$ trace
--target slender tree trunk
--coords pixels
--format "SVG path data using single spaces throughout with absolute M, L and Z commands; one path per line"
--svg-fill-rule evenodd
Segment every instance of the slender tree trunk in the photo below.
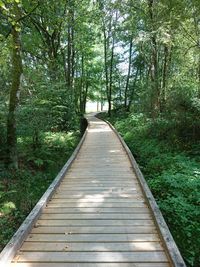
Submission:
M 22 72 L 21 46 L 20 39 L 20 33 L 16 28 L 16 26 L 13 26 L 11 34 L 12 34 L 12 82 L 10 91 L 9 104 L 8 116 L 7 123 L 7 162 L 8 166 L 17 169 L 18 167 L 17 145 L 16 124 L 16 109 L 18 104 L 20 91 L 20 83 Z
M 74 37 L 74 8 L 73 6 L 71 13 L 71 18 L 72 22 L 71 29 L 71 82 L 72 88 L 74 91 L 74 82 L 75 66 L 75 52 Z
M 135 88 L 136 84 L 139 71 L 139 69 L 138 67 L 136 72 L 134 81 L 131 93 L 129 101 L 127 108 L 128 113 L 129 112 L 133 101 L 134 91 L 135 93 Z
M 123 102 L 122 98 L 122 94 L 121 83 L 120 78 L 118 82 L 119 90 L 119 98 L 120 104 L 121 106 Z
M 109 104 L 108 102 L 108 113 L 109 117 L 111 116 L 112 102 L 112 93 L 113 77 L 113 64 L 114 56 L 114 52 L 115 40 L 113 35 L 112 42 L 111 52 L 110 67 L 110 76 L 109 85 L 108 100 Z
M 72 65 L 72 1 L 74 0 L 68 0 L 68 18 L 67 23 L 68 21 L 67 30 L 67 43 L 68 41 L 67 50 L 67 78 L 68 90 L 72 91 L 71 90 L 71 83 Z
M 158 68 L 158 50 L 157 39 L 155 31 L 155 27 L 153 6 L 154 6 L 154 0 L 148 0 L 149 8 L 149 12 L 151 23 L 151 28 L 152 34 L 151 32 L 152 55 L 151 75 L 151 113 L 153 118 L 157 117 L 157 116 L 160 111 L 160 98 L 159 81 L 158 77 L 159 73 Z
M 129 55 L 129 59 L 128 72 L 126 81 L 125 92 L 124 106 L 126 110 L 128 103 L 127 103 L 128 101 L 128 93 L 129 83 L 131 70 L 132 58 L 132 46 L 133 48 L 132 36 L 130 42 Z
M 88 92 L 89 84 L 90 83 L 86 82 L 86 86 L 83 100 L 83 113 L 84 115 L 86 111 L 86 107 Z
M 82 54 L 81 59 L 81 74 L 80 89 L 80 111 L 83 115 L 84 113 L 84 57 Z
M 200 52 L 199 50 L 199 54 L 198 65 L 198 96 L 200 99 Z
M 105 80 L 106 84 L 106 92 L 109 106 L 112 106 L 109 103 L 109 93 L 108 95 L 109 90 L 109 86 L 108 73 L 108 69 L 107 54 L 107 47 L 108 47 L 107 43 L 107 39 L 105 25 L 103 26 L 104 42 L 104 67 L 106 82 Z
M 167 45 L 165 45 L 164 50 L 164 60 L 163 67 L 162 84 L 161 96 L 160 103 L 160 110 L 161 112 L 164 111 L 165 107 L 166 97 L 166 88 L 167 78 L 168 68 L 169 54 L 169 50 Z
M 200 99 L 200 29 L 199 12 L 195 9 L 193 9 L 193 19 L 195 31 L 196 37 L 197 48 L 198 58 L 197 66 L 196 70 L 197 74 L 198 87 L 198 91 L 197 93 L 199 94 L 197 94 Z
M 48 68 L 49 70 L 49 75 L 52 82 L 56 82 L 54 81 L 58 80 L 57 71 L 57 67 L 56 69 L 57 62 L 56 62 L 57 60 L 55 56 L 55 59 L 52 55 L 49 60 Z
M 66 52 L 62 51 L 63 62 L 64 74 L 66 85 L 67 87 L 68 85 L 68 76 L 67 65 L 65 53 Z
M 72 89 L 71 88 L 71 33 L 70 18 L 68 21 L 68 39 L 67 54 L 67 80 L 68 90 Z
M 103 97 L 102 86 L 100 89 L 100 95 L 101 107 L 101 111 L 103 111 L 103 103 L 104 105 L 103 101 Z

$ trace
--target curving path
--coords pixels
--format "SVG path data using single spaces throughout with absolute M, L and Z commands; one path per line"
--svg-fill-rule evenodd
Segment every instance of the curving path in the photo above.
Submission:
M 89 124 L 87 135 L 84 142 L 76 158 L 62 181 L 46 207 L 15 257 L 11 265 L 13 267 L 165 267 L 172 266 L 166 252 L 165 246 L 153 219 L 152 213 L 148 206 L 138 179 L 136 176 L 128 156 L 123 146 L 114 131 L 104 122 L 92 116 L 88 116 Z

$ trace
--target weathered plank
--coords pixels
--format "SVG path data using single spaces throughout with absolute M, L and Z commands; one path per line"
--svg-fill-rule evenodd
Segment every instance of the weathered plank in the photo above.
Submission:
M 136 187 L 132 188 L 125 188 L 121 187 L 117 188 L 97 188 L 99 187 L 95 188 L 87 189 L 86 188 L 82 189 L 81 190 L 76 188 L 70 189 L 63 189 L 61 186 L 57 191 L 56 189 L 56 194 L 75 194 L 81 192 L 83 194 L 96 194 L 103 193 L 105 195 L 106 193 L 111 194 L 137 194 L 139 190 L 139 186 L 137 189 Z
M 133 178 L 133 176 L 130 171 L 127 175 L 127 173 L 118 173 L 120 172 L 115 173 L 111 172 L 112 173 L 101 173 L 100 169 L 99 172 L 92 173 L 92 172 L 86 174 L 81 172 L 76 174 L 75 173 L 71 173 L 67 174 L 66 178 L 68 179 L 72 179 L 72 181 L 75 181 L 76 179 L 80 180 L 85 179 L 97 179 L 101 181 L 102 180 L 106 180 L 108 181 L 113 180 L 118 180 L 123 181 L 123 179 L 122 179 L 125 175 L 128 180 L 132 180 Z
M 125 214 L 115 213 L 60 213 L 62 214 L 56 213 L 45 213 L 39 218 L 42 220 L 54 220 L 73 219 L 79 219 L 83 220 L 88 219 L 100 219 L 98 220 L 113 219 L 117 220 L 124 219 L 140 219 L 144 220 L 147 219 L 151 219 L 151 216 L 152 215 L 143 213 L 139 214 L 133 214 L 129 213 Z
M 93 201 L 96 199 L 101 199 L 102 201 L 107 200 L 113 201 L 113 199 L 117 199 L 119 201 L 129 201 L 140 200 L 144 200 L 142 194 L 122 194 L 118 195 L 114 194 L 83 194 L 79 193 L 81 194 L 72 194 L 68 195 L 54 194 L 52 198 L 53 199 L 69 199 L 73 201 L 75 199 L 81 201 L 87 200 Z
M 150 263 L 142 263 L 138 262 L 130 263 L 124 263 L 120 262 L 116 263 L 106 263 L 106 266 L 105 263 L 66 263 L 68 262 L 60 263 L 56 262 L 46 263 L 37 263 L 29 262 L 28 264 L 26 263 L 11 263 L 10 267 L 169 267 L 168 263 L 161 263 L 163 262 L 156 263 L 158 262 Z
M 89 203 L 93 204 L 96 203 L 111 204 L 115 204 L 117 205 L 118 203 L 127 204 L 141 203 L 145 203 L 144 199 L 141 197 L 137 197 L 133 199 L 123 198 L 113 198 L 109 197 L 105 198 L 101 197 L 87 196 L 88 197 L 74 199 L 68 198 L 53 198 L 50 200 L 48 205 L 50 205 L 52 203 L 76 203 L 81 205 L 83 203 Z
M 90 197 L 91 201 L 93 199 L 109 199 L 113 198 L 134 200 L 135 199 L 143 199 L 143 198 L 141 193 L 130 194 L 124 193 L 104 193 L 106 194 L 97 193 L 93 194 L 89 193 L 82 194 L 84 193 L 77 193 L 65 194 L 61 194 L 55 193 L 52 198 L 53 199 L 89 199 Z
M 115 187 L 132 187 L 137 186 L 140 184 L 132 181 L 127 183 L 126 181 L 126 183 L 122 181 L 120 182 L 117 181 L 113 182 L 105 180 L 106 181 L 99 181 L 93 182 L 90 180 L 86 181 L 80 181 L 77 183 L 69 181 L 61 183 L 61 186 L 64 187 L 73 187 L 78 188 L 99 187 L 110 187 L 108 188 Z
M 54 234 L 60 233 L 65 234 L 65 233 L 80 234 L 84 234 L 82 233 L 89 234 L 87 233 L 94 234 L 103 234 L 101 233 L 108 234 L 115 234 L 120 233 L 118 234 L 125 233 L 123 234 L 132 233 L 140 233 L 144 234 L 151 233 L 156 233 L 156 229 L 155 226 L 148 225 L 146 226 L 105 226 L 107 227 L 101 226 L 97 226 L 89 227 L 85 226 L 81 227 L 71 226 L 38 226 L 33 228 L 31 232 L 32 233 Z
M 129 242 L 119 243 L 115 242 L 111 243 L 97 243 L 99 242 L 91 243 L 80 243 L 82 242 L 76 243 L 67 243 L 65 242 L 61 243 L 57 243 L 35 242 L 24 242 L 23 246 L 21 247 L 21 251 L 33 251 L 42 252 L 42 251 L 46 252 L 50 251 L 55 252 L 70 251 L 79 252 L 77 251 L 83 252 L 87 252 L 92 251 L 101 252 L 105 251 L 109 252 L 116 252 L 114 251 L 120 252 L 127 251 L 125 252 L 138 251 L 162 251 L 164 250 L 160 243 L 158 242 Z
M 100 253 L 102 252 L 21 252 L 17 257 L 17 262 L 25 262 L 23 261 L 32 262 L 81 262 L 86 263 L 90 262 L 95 263 L 102 262 L 100 263 L 115 262 L 166 262 L 168 261 L 164 252 L 155 251 L 157 252 L 151 252 L 106 252 Z
M 114 226 L 118 225 L 135 226 L 150 225 L 154 225 L 153 221 L 151 220 L 137 220 L 139 219 L 133 220 L 126 220 L 128 219 L 121 220 L 123 219 L 117 220 L 119 219 L 114 220 L 110 219 L 104 220 L 105 219 L 97 220 L 93 219 L 75 220 L 71 219 L 67 220 L 41 220 L 39 219 L 36 224 L 36 225 L 47 226 L 67 226 L 65 225 L 74 226 Z
M 145 205 L 142 201 L 134 202 L 115 202 L 105 203 L 100 201 L 92 202 L 71 202 L 59 202 L 51 201 L 50 204 L 47 205 L 48 208 L 78 208 L 82 207 L 87 208 L 95 207 L 108 208 L 141 208 L 146 207 L 146 203 Z
M 70 234 L 70 231 L 69 233 L 61 234 L 30 234 L 27 239 L 26 241 L 37 242 L 89 242 L 137 242 L 141 241 L 145 242 L 150 241 L 159 241 L 159 239 L 158 235 L 154 234 L 103 234 L 105 233 L 99 234 Z
M 105 186 L 103 185 L 99 185 L 93 186 L 95 185 L 80 186 L 80 185 L 78 186 L 60 185 L 59 190 L 58 188 L 57 192 L 70 191 L 96 191 L 94 190 L 102 191 L 104 192 L 108 190 L 111 191 L 127 191 L 132 190 L 130 191 L 135 191 L 140 189 L 139 185 L 135 185 L 123 186 L 122 184 L 118 186 L 114 186 L 114 183 L 112 187 L 112 185 Z
M 117 208 L 113 207 L 109 208 L 95 207 L 91 207 L 87 208 L 83 207 L 67 208 L 62 207 L 60 208 L 53 208 L 47 207 L 44 211 L 43 213 L 61 213 L 83 213 L 118 213 L 122 215 L 123 217 L 123 213 L 149 213 L 149 209 L 146 207 L 141 207 L 123 208 Z

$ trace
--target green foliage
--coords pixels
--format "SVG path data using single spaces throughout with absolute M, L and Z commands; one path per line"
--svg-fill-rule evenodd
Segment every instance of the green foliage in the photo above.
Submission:
M 41 133 L 40 147 L 33 151 L 31 145 L 31 138 L 20 137 L 19 139 L 18 146 L 20 158 L 20 168 L 16 171 L 2 169 L 0 173 L 0 227 L 2 230 L 0 233 L 0 250 L 6 244 L 28 214 L 45 191 L 69 157 L 77 144 L 79 137 L 75 132 L 68 133 L 68 134 L 60 132 L 56 133 L 49 132 Z
M 200 143 L 194 145 L 195 139 L 191 139 L 188 143 L 188 139 L 182 138 L 183 135 L 179 128 L 182 124 L 173 124 L 176 122 L 165 119 L 150 120 L 144 114 L 130 114 L 128 115 L 123 112 L 113 113 L 112 122 L 124 138 L 140 166 L 155 197 L 178 246 L 188 266 L 199 266 L 200 228 L 200 170 L 199 166 L 200 159 L 199 155 Z

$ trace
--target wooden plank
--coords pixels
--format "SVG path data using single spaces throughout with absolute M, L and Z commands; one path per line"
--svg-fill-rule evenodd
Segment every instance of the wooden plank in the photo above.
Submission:
M 50 204 L 47 204 L 48 209 L 49 208 L 81 208 L 79 207 L 86 208 L 98 207 L 103 208 L 141 208 L 146 207 L 146 204 L 142 202 L 135 202 L 131 203 L 127 202 L 123 203 L 122 202 L 106 203 L 100 201 L 98 202 L 60 202 L 51 201 Z
M 139 219 L 133 220 L 125 220 L 127 219 L 121 220 L 114 220 L 110 219 L 104 220 L 87 219 L 83 220 L 69 220 L 41 220 L 39 219 L 36 224 L 36 225 L 51 226 L 92 226 L 115 226 L 119 225 L 134 226 L 150 225 L 154 225 L 154 224 L 152 220 L 137 220 Z
M 133 173 L 130 172 L 129 174 L 125 173 L 118 173 L 120 172 L 114 173 L 103 173 L 99 172 L 97 173 L 91 172 L 89 173 L 76 173 L 78 174 L 72 173 L 67 173 L 65 177 L 66 179 L 70 179 L 74 180 L 79 179 L 79 180 L 84 179 L 94 179 L 111 180 L 119 180 L 123 181 L 123 177 L 127 179 L 133 180 Z
M 78 193 L 80 194 L 70 194 L 72 195 L 66 194 L 54 194 L 52 198 L 53 199 L 69 199 L 74 200 L 78 199 L 83 200 L 89 200 L 93 201 L 95 199 L 102 199 L 103 202 L 103 199 L 107 199 L 110 200 L 116 198 L 123 200 L 142 200 L 142 194 L 122 194 L 89 194 L 84 194 Z
M 79 183 L 77 184 L 77 180 L 79 180 L 84 185 L 89 185 L 89 186 L 101 184 L 106 185 L 113 185 L 115 186 L 120 185 L 127 186 L 136 184 L 139 185 L 139 182 L 132 177 L 132 178 L 125 179 L 121 177 L 113 182 L 114 181 L 110 181 L 106 178 L 96 179 L 93 177 L 94 178 L 90 178 L 84 177 L 86 178 L 81 178 L 76 180 L 72 180 L 69 178 L 64 179 L 61 183 L 61 185 L 75 185 L 79 185 Z
M 89 173 L 87 170 L 87 172 L 83 170 L 78 172 L 73 171 L 75 172 L 68 173 L 67 179 L 68 178 L 74 180 L 78 178 L 79 179 L 85 179 L 83 178 L 92 179 L 92 178 L 99 179 L 116 180 L 126 178 L 131 179 L 132 177 L 132 172 L 130 171 L 128 172 L 122 171 L 115 172 L 112 170 L 107 171 L 103 172 L 102 173 L 100 167 L 98 171 L 94 171 L 94 169 L 91 169 Z
M 100 192 L 88 192 L 90 191 L 82 193 L 84 192 L 82 192 L 64 193 L 55 193 L 54 196 L 56 198 L 63 198 L 71 196 L 69 197 L 72 198 L 84 198 L 88 196 L 99 198 L 100 197 L 104 198 L 109 197 L 115 197 L 133 198 L 137 198 L 141 196 L 142 198 L 142 194 L 139 192 L 130 193 L 122 192 L 104 192 L 106 193 Z
M 76 177 L 76 179 L 73 175 L 73 177 L 66 176 L 64 180 L 63 180 L 61 184 L 77 184 L 77 181 L 80 181 L 84 183 L 104 183 L 111 184 L 109 183 L 120 184 L 125 184 L 123 185 L 129 184 L 127 185 L 135 183 L 138 184 L 140 183 L 135 179 L 134 175 L 124 177 L 122 176 L 113 176 L 109 174 L 110 175 L 108 175 L 101 177 L 96 177 L 92 176 L 88 177 L 89 176 L 81 177 Z M 72 178 L 73 180 L 70 179 Z M 113 182 L 112 180 L 113 178 Z
M 137 188 L 122 188 L 124 187 L 116 188 L 112 189 L 112 188 L 94 188 L 90 189 L 85 188 L 80 190 L 76 188 L 70 189 L 62 189 L 62 187 L 61 187 L 56 190 L 56 193 L 61 194 L 68 194 L 73 193 L 73 194 L 77 193 L 88 194 L 104 193 L 102 194 L 111 193 L 115 193 L 113 194 L 120 193 L 133 194 L 138 193 L 139 189 L 139 187 Z
M 160 241 L 158 235 L 154 234 L 103 234 L 105 233 L 99 234 L 71 234 L 66 233 L 64 234 L 30 234 L 26 240 L 26 241 L 35 242 L 89 242 L 137 242 L 142 241 L 140 242 L 155 241 Z
M 115 234 L 120 233 L 118 234 L 125 233 L 123 234 L 132 233 L 141 233 L 145 234 L 150 233 L 156 233 L 156 229 L 155 226 L 148 225 L 146 226 L 105 226 L 107 227 L 101 226 L 95 226 L 91 227 L 83 226 L 85 227 L 65 226 L 66 227 L 60 226 L 42 226 L 34 227 L 31 232 L 32 233 L 54 234 L 60 234 L 58 233 L 66 234 L 64 233 L 81 234 L 83 233 L 88 234 L 86 233 L 95 234 L 103 234 L 101 233 L 108 234 Z
M 67 182 L 65 182 L 63 181 L 60 185 L 60 186 L 65 187 L 74 187 L 79 188 L 96 187 L 100 186 L 98 187 L 130 187 L 139 186 L 139 183 L 132 181 L 134 182 L 117 182 L 103 181 L 92 182 L 91 180 L 83 182 L 84 181 L 75 182 L 71 182 L 71 180 Z
M 138 185 L 139 185 L 138 181 L 133 178 L 135 177 L 128 177 L 125 175 L 116 176 L 112 176 L 106 175 L 102 176 L 96 175 L 91 176 L 82 176 L 76 177 L 78 176 L 66 177 L 64 181 L 63 179 L 63 184 L 67 184 L 69 183 L 73 184 L 77 184 L 77 181 L 79 181 L 83 183 L 102 183 L 114 184 L 114 187 L 117 183 L 118 184 L 121 186 L 123 186 L 127 184 L 129 186 L 130 184 L 134 185 L 134 183 Z M 93 184 L 89 184 L 91 185 Z
M 127 164 L 127 161 L 122 161 L 115 163 L 117 162 L 113 161 L 112 164 L 105 164 L 105 161 L 103 162 L 98 161 L 98 162 L 95 163 L 95 162 L 86 163 L 82 161 L 81 161 L 74 163 L 73 168 L 83 169 L 83 168 L 87 169 L 88 168 L 112 168 L 110 167 L 114 168 L 119 169 L 119 167 L 126 168 L 131 168 L 131 166 L 129 162 Z
M 110 164 L 118 165 L 118 166 L 124 163 L 125 163 L 126 166 L 127 164 L 131 167 L 130 163 L 131 162 L 127 161 L 128 157 L 126 155 L 126 159 L 127 160 L 122 161 L 122 157 L 118 158 L 110 157 L 105 158 L 105 159 L 101 157 L 100 156 L 98 161 L 95 161 L 94 161 L 92 157 L 92 159 L 87 157 L 85 160 L 83 157 L 84 156 L 79 156 L 78 160 L 76 164 L 79 164 L 92 166 L 94 165 L 93 163 L 95 162 L 95 166 L 101 166 L 105 167 L 107 165 L 112 165 Z M 103 151 L 102 155 L 105 155 Z M 96 164 L 99 163 L 99 165 Z
M 62 186 L 63 187 L 58 188 L 55 193 L 58 194 L 69 194 L 70 192 L 73 194 L 78 194 L 82 193 L 82 195 L 90 194 L 91 195 L 100 194 L 104 195 L 120 193 L 121 194 L 141 194 L 141 190 L 139 186 L 131 187 L 133 186 L 127 187 L 111 187 L 103 187 L 101 188 L 97 186 L 96 187 L 92 187 L 88 189 L 85 187 L 81 189 L 74 187 L 72 189 L 68 187 L 66 188 Z
M 67 262 L 61 263 L 56 262 L 46 263 L 37 263 L 29 262 L 28 264 L 26 263 L 11 263 L 10 267 L 169 267 L 169 264 L 167 263 L 160 263 L 162 262 L 156 263 L 158 262 L 150 263 L 139 263 L 139 262 L 132 264 L 134 263 L 121 263 L 123 262 L 115 263 L 106 263 L 106 266 L 105 263 L 65 263 Z
M 133 180 L 135 179 L 130 178 L 126 177 L 128 178 L 122 176 L 117 178 L 113 177 L 100 177 L 94 176 L 92 177 L 72 178 L 68 177 L 63 180 L 62 185 L 68 185 L 72 184 L 74 185 L 78 185 L 79 183 L 84 185 L 85 183 L 87 186 L 88 182 L 90 185 L 97 185 L 101 184 L 106 185 L 112 185 L 110 184 L 118 185 L 122 186 L 127 184 L 127 186 L 141 185 L 136 181 Z M 124 183 L 124 181 L 126 178 L 126 183 Z
M 120 175 L 132 174 L 132 170 L 128 168 L 118 167 L 119 168 L 111 167 L 106 167 L 106 169 L 101 169 L 104 167 L 93 167 L 92 169 L 92 173 L 93 175 L 97 174 L 98 175 L 99 173 L 102 177 L 102 175 L 106 175 L 111 172 L 112 172 L 112 175 L 117 174 L 117 175 L 122 174 Z M 86 168 L 73 168 L 69 174 L 71 174 L 75 175 L 80 173 L 83 175 L 91 174 L 91 169 L 89 166 L 86 170 Z
M 66 251 L 78 251 L 83 252 L 83 251 L 87 252 L 92 251 L 102 252 L 107 251 L 116 251 L 120 252 L 125 251 L 163 251 L 163 248 L 159 242 L 135 242 L 115 243 L 117 242 L 109 243 L 97 243 L 99 242 L 91 243 L 67 243 L 65 242 L 61 243 L 57 243 L 35 242 L 24 242 L 23 246 L 21 247 L 20 251 L 45 251 L 59 252 Z
M 107 208 L 96 207 L 86 208 L 82 207 L 74 208 L 52 208 L 48 207 L 43 211 L 44 215 L 46 213 L 61 213 L 83 213 L 117 213 L 121 214 L 126 213 L 147 213 L 149 214 L 149 210 L 147 207 L 143 207 L 123 208 L 113 208 L 115 207 Z
M 68 182 L 69 178 L 72 182 L 76 182 L 78 180 L 93 180 L 106 181 L 104 180 L 111 181 L 118 181 L 123 182 L 124 179 L 126 179 L 129 181 L 127 182 L 133 181 L 133 177 L 131 173 L 130 174 L 126 173 L 112 173 L 112 171 L 108 172 L 104 174 L 100 173 L 102 172 L 94 173 L 85 173 L 80 171 L 80 173 L 79 175 L 75 173 L 68 174 L 68 175 L 66 178 Z
M 19 262 L 56 262 L 82 262 L 89 263 L 87 262 L 95 263 L 102 262 L 100 263 L 115 262 L 133 262 L 131 263 L 138 262 L 167 262 L 166 256 L 164 252 L 157 252 L 152 251 L 153 252 L 103 252 L 105 253 L 97 252 L 23 252 L 18 255 L 17 260 Z
M 45 220 L 54 220 L 73 219 L 83 219 L 81 220 L 90 219 L 97 219 L 101 220 L 110 219 L 139 219 L 143 220 L 147 219 L 151 219 L 151 215 L 149 214 L 135 214 L 127 213 L 123 214 L 117 213 L 66 213 L 68 214 L 64 213 L 59 214 L 55 213 L 47 213 L 41 215 L 40 219 Z
M 122 157 L 120 162 L 116 161 L 109 162 L 109 164 L 106 164 L 106 162 L 100 162 L 100 157 L 98 161 L 98 162 L 93 164 L 91 163 L 85 163 L 80 161 L 80 162 L 73 165 L 73 168 L 82 171 L 80 170 L 94 169 L 99 171 L 100 170 L 103 168 L 107 171 L 107 170 L 111 171 L 111 170 L 115 169 L 115 171 L 119 171 L 121 172 L 123 170 L 127 171 L 132 171 L 132 169 L 130 163 L 126 164 L 125 161 L 122 160 Z M 126 161 L 127 163 L 127 158 Z M 72 171 L 73 173 L 73 170 Z
M 105 204 L 120 204 L 118 203 L 125 204 L 129 204 L 140 203 L 144 203 L 144 199 L 140 197 L 132 199 L 124 198 L 114 198 L 108 197 L 110 198 L 93 197 L 94 196 L 90 197 L 80 198 L 75 199 L 67 198 L 53 198 L 50 200 L 48 205 L 55 203 L 74 203 L 78 204 L 87 203 L 101 203 L 103 202 Z
M 78 185 L 60 185 L 58 189 L 57 188 L 57 192 L 68 191 L 84 191 L 82 192 L 89 190 L 94 191 L 98 190 L 99 191 L 103 191 L 107 190 L 112 191 L 122 191 L 137 190 L 141 188 L 137 185 L 131 185 L 127 186 L 119 185 L 120 186 L 111 185 L 105 186 L 107 185 L 96 185 L 88 186 L 90 185 L 82 186 L 81 184 L 81 186 L 77 184 Z

